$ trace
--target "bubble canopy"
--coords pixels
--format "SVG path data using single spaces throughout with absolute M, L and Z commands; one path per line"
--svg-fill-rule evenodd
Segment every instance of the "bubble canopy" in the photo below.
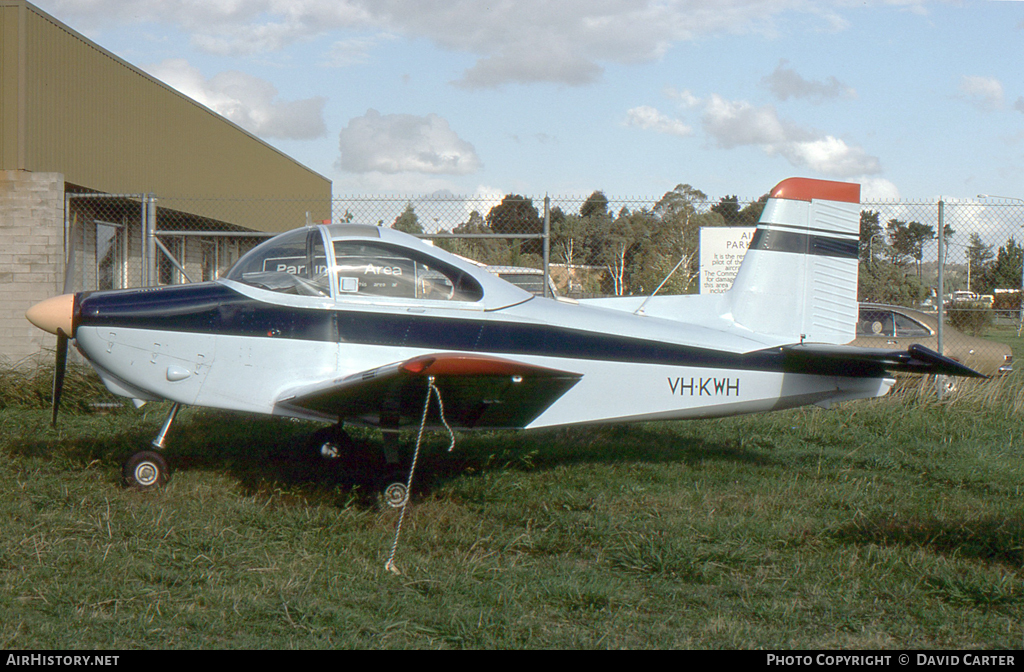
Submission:
M 491 304 L 512 305 L 532 298 L 531 294 L 497 278 L 483 268 L 428 244 L 413 236 L 382 227 L 355 225 L 330 225 L 297 229 L 277 236 L 253 248 L 234 265 L 225 277 L 230 280 L 262 289 L 292 295 L 362 301 L 451 303 L 491 308 Z

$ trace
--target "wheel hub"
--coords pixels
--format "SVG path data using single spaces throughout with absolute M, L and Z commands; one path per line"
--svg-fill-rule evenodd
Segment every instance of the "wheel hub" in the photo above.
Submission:
M 147 487 L 156 483 L 159 477 L 159 469 L 152 462 L 144 462 L 137 465 L 134 472 L 134 476 L 136 481 L 140 486 Z
M 407 484 L 400 482 L 392 482 L 385 488 L 383 496 L 386 504 L 392 508 L 400 508 L 405 505 L 408 499 L 408 493 Z
M 320 445 L 320 455 L 325 459 L 337 459 L 340 455 L 340 449 L 338 445 L 330 440 Z

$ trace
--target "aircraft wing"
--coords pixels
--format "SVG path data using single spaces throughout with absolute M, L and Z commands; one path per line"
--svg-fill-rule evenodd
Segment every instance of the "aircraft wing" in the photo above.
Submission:
M 438 353 L 414 358 L 289 391 L 279 397 L 277 405 L 341 419 L 362 419 L 375 425 L 383 414 L 398 414 L 401 424 L 418 424 L 421 419 L 428 389 L 428 378 L 432 376 L 442 398 L 445 421 L 454 428 L 521 428 L 526 426 L 579 381 L 582 375 L 486 356 L 449 353 Z M 440 425 L 439 407 L 435 398 L 431 402 L 428 424 Z
M 971 377 L 987 377 L 982 374 L 956 361 L 918 344 L 910 345 L 907 350 L 878 349 L 838 345 L 816 344 L 797 344 L 781 347 L 787 371 L 831 375 L 879 376 L 887 372 L 904 372 Z

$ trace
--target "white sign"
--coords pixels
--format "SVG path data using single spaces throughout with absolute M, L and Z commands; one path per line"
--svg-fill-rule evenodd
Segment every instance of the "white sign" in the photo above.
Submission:
M 749 246 L 755 231 L 756 227 L 701 227 L 700 232 L 700 252 L 699 256 L 700 276 L 699 290 L 700 294 L 723 293 L 731 287 L 743 258 Z

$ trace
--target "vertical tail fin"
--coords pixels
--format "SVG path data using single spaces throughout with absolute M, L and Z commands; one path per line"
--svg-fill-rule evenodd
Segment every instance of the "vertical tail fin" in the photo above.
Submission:
M 840 344 L 854 340 L 858 306 L 857 302 L 860 184 L 792 178 L 779 183 L 771 192 L 754 236 L 732 287 L 726 295 L 725 304 L 736 323 L 755 332 L 778 335 L 790 340 Z

